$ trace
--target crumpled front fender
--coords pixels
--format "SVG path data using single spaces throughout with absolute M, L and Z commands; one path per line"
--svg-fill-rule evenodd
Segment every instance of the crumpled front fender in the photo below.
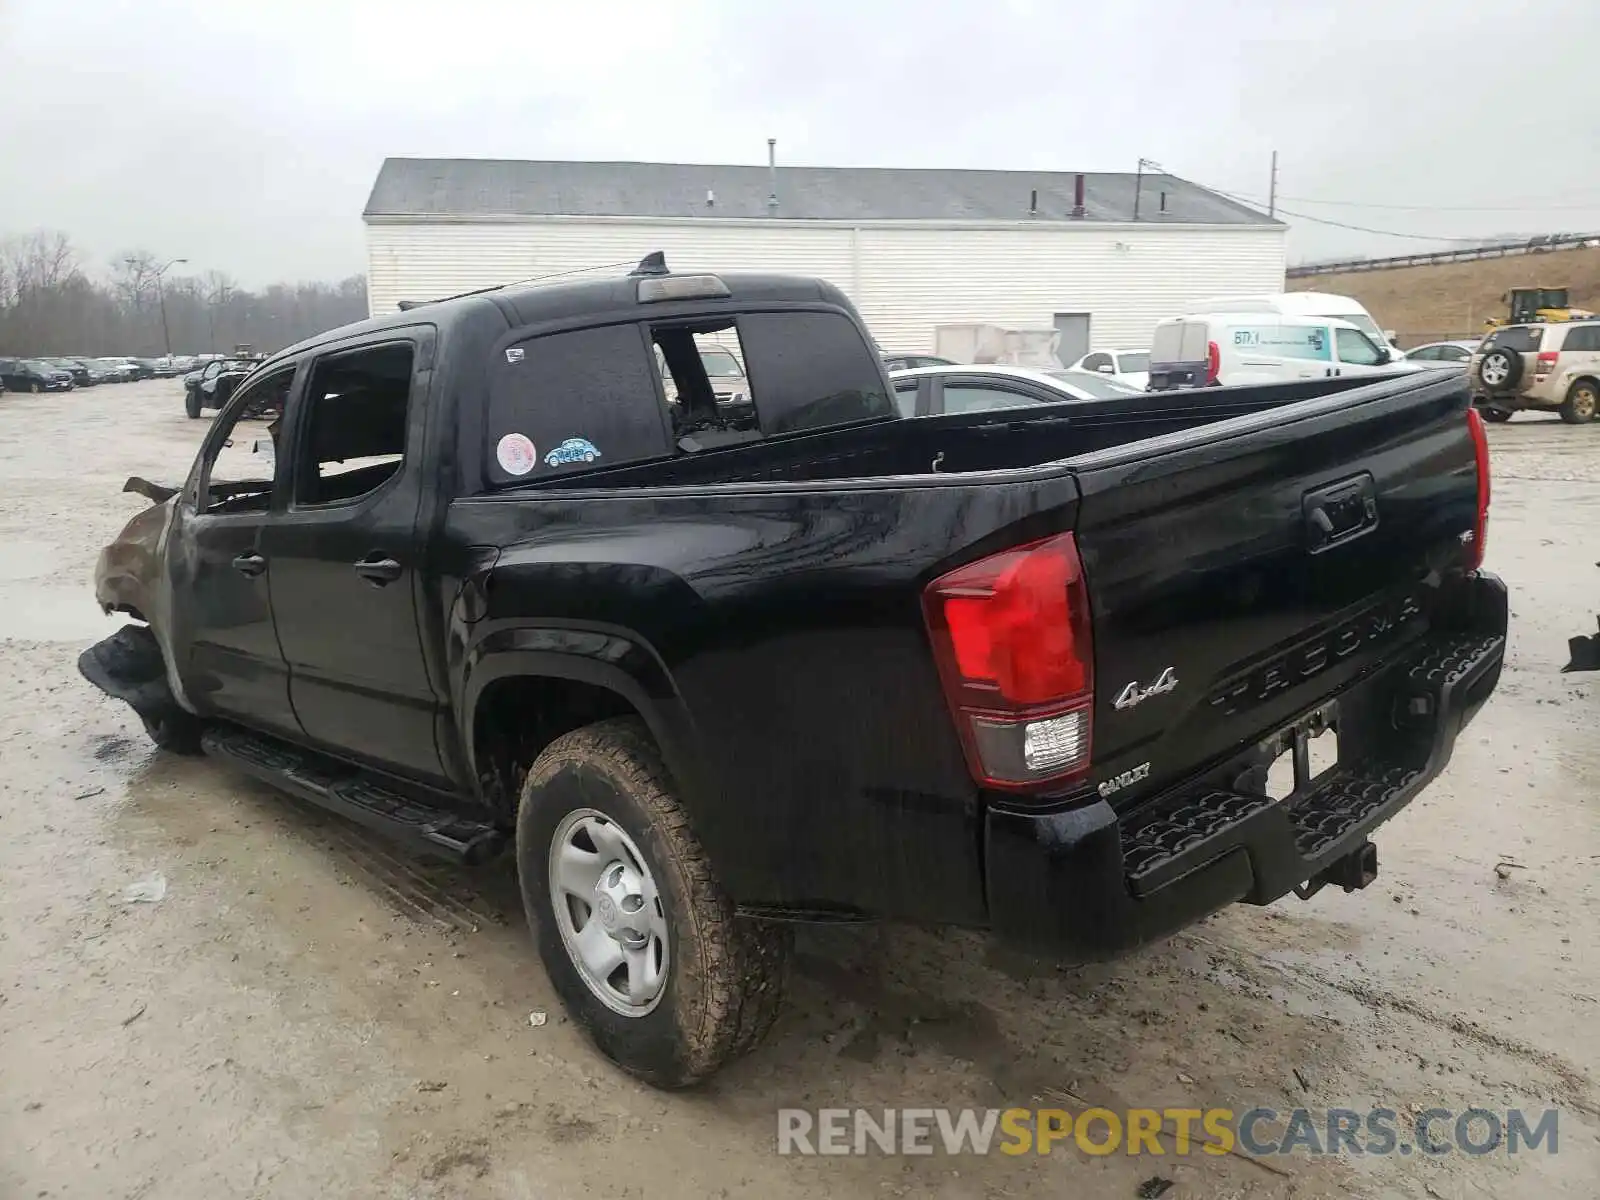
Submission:
M 94 578 L 95 597 L 104 612 L 125 612 L 155 625 L 169 609 L 165 599 L 166 580 L 163 551 L 165 534 L 170 525 L 175 509 L 177 490 L 135 477 L 129 480 L 123 490 L 143 495 L 156 502 L 134 516 L 115 539 L 103 549 L 97 562 Z

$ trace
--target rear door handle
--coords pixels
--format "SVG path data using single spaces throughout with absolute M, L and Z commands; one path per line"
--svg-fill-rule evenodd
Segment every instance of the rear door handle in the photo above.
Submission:
M 267 564 L 265 558 L 258 554 L 250 553 L 237 556 L 232 561 L 233 568 L 247 576 L 253 577 L 258 576 L 264 572 Z
M 399 562 L 389 557 L 380 557 L 375 553 L 353 564 L 355 572 L 374 586 L 381 587 L 400 578 L 404 568 Z

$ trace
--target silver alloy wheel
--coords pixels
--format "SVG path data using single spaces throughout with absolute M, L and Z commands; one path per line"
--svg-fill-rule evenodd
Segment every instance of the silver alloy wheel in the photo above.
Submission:
M 1483 382 L 1492 387 L 1503 385 L 1509 375 L 1510 366 L 1508 361 L 1503 354 L 1494 353 L 1486 356 L 1482 363 L 1480 372 Z
M 585 808 L 568 813 L 557 826 L 550 843 L 548 873 L 551 903 L 565 949 L 587 986 L 609 1009 L 625 1017 L 643 1017 L 654 1009 L 664 994 L 670 962 L 669 935 L 663 904 L 647 863 L 629 835 L 619 824 L 596 810 Z

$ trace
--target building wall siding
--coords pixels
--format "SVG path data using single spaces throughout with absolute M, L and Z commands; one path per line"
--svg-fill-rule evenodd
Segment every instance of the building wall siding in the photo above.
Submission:
M 933 326 L 947 322 L 983 321 L 1019 327 L 1051 327 L 1055 312 L 1089 312 L 1094 347 L 1145 346 L 1157 320 L 1182 313 L 1187 302 L 1209 294 L 1280 291 L 1284 287 L 1285 233 L 1277 227 L 1204 228 L 1138 227 L 1055 223 L 1047 226 L 991 228 L 920 228 L 826 225 L 530 220 L 487 223 L 368 224 L 369 290 L 373 314 L 392 313 L 400 300 L 436 298 L 475 288 L 590 268 L 629 266 L 650 250 L 663 250 L 672 269 L 771 270 L 821 275 L 852 296 L 877 341 L 888 350 L 933 350 Z

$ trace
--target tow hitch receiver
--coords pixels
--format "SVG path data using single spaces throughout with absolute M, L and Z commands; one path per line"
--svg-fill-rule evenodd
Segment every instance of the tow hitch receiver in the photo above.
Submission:
M 1377 878 L 1378 869 L 1376 845 L 1368 840 L 1335 861 L 1305 883 L 1295 887 L 1295 894 L 1303 900 L 1309 899 L 1325 886 L 1331 884 L 1340 886 L 1347 893 L 1363 889 Z

